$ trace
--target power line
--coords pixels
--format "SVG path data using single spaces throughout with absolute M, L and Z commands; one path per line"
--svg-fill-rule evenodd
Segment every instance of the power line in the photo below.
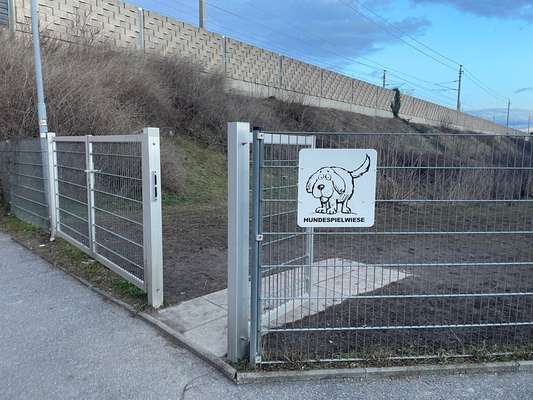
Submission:
M 429 84 L 434 85 L 435 83 L 417 77 L 398 70 L 389 66 L 384 65 L 380 63 L 365 57 L 359 57 L 375 65 L 368 64 L 352 58 L 347 57 L 338 53 L 332 51 L 328 49 L 325 50 L 330 53 L 343 58 L 352 63 L 355 63 L 371 69 L 376 69 L 376 66 L 394 71 L 398 73 Z M 209 2 L 208 4 L 212 7 L 219 10 L 229 14 L 235 17 L 249 21 L 249 19 L 241 15 Z M 284 36 L 291 37 L 285 33 L 274 30 L 271 26 L 268 26 L 261 23 L 257 23 L 261 26 L 265 27 L 272 32 L 280 34 Z M 292 36 L 292 38 L 297 40 L 302 41 L 301 39 L 296 37 Z M 406 82 L 408 81 L 400 77 L 397 78 L 402 79 Z M 257 8 L 254 3 L 254 8 L 258 9 Z M 423 88 L 424 90 L 428 90 L 427 88 Z
M 376 72 L 378 67 L 392 71 L 391 75 L 395 72 L 396 77 L 404 82 L 414 86 L 415 85 L 424 92 L 428 92 L 432 95 L 426 97 L 435 97 L 433 85 L 434 86 L 439 84 L 426 80 L 385 65 L 365 57 L 358 57 L 368 62 L 365 63 L 347 56 L 335 52 L 328 48 L 324 48 L 322 44 L 321 46 L 324 50 L 334 55 L 351 63 L 357 64 Z M 271 41 L 265 42 L 264 40 L 250 34 L 250 31 L 246 31 L 244 36 L 249 37 L 253 37 L 256 42 L 266 47 L 284 54 L 288 56 L 294 56 L 296 52 L 297 55 L 309 63 L 308 58 L 315 59 L 310 64 L 318 64 L 337 71 L 346 75 L 346 70 L 339 70 L 338 66 L 323 62 L 320 58 L 310 57 L 306 54 L 299 54 L 293 49 L 280 48 L 277 46 L 273 46 Z M 206 5 L 211 7 L 218 11 L 246 21 L 250 23 L 250 19 L 218 5 L 205 1 Z M 259 25 L 274 33 L 308 44 L 301 38 L 289 35 L 287 33 L 274 30 L 272 26 L 264 24 L 260 22 L 254 22 L 254 25 Z M 352 72 L 348 74 L 353 76 L 353 72 L 367 76 L 377 81 L 378 77 L 370 73 L 355 70 L 351 67 Z M 409 80 L 399 75 L 403 75 L 420 82 L 430 85 L 430 87 L 425 87 L 419 84 L 415 84 Z M 226 26 L 220 25 L 215 22 L 210 20 L 210 25 L 219 26 L 225 34 L 229 30 Z M 450 100 L 449 96 L 441 95 L 439 101 L 448 104 Z M 182 2 L 178 0 L 179 3 L 190 9 L 195 9 L 188 3 Z M 239 36 L 243 33 L 233 29 Z M 257 9 L 255 3 L 253 8 Z M 366 15 L 365 18 L 370 19 Z
M 360 56 L 356 59 L 335 52 L 328 48 L 329 49 L 324 49 L 334 55 L 342 58 L 346 60 L 351 63 L 355 63 L 369 68 L 376 69 L 377 67 L 392 70 L 410 77 L 424 82 L 433 85 L 434 83 L 417 77 L 391 67 L 382 64 L 366 57 Z M 249 21 L 249 19 L 241 15 L 214 4 L 212 2 L 208 3 L 213 7 L 217 9 L 244 20 Z M 273 32 L 280 34 L 284 36 L 291 37 L 299 41 L 303 41 L 302 39 L 294 36 L 291 36 L 283 32 L 273 30 L 271 26 L 267 26 L 263 24 L 258 23 Z M 288 25 L 293 27 L 298 30 L 301 28 L 290 23 L 286 25 Z M 254 4 L 254 9 L 261 10 L 261 9 Z M 364 63 L 358 60 L 361 59 L 366 61 L 369 63 Z M 315 36 L 314 37 L 319 40 L 323 39 Z M 322 45 L 321 48 L 325 48 Z M 264 10 L 261 11 L 265 12 Z
M 431 85 L 435 85 L 435 83 L 420 78 L 398 70 L 375 61 L 365 57 L 359 57 L 370 63 L 382 68 L 392 70 L 398 73 Z M 373 65 L 370 65 L 366 63 L 362 63 L 361 61 L 353 59 L 332 51 L 328 49 L 330 53 L 343 58 L 349 61 L 349 62 L 356 63 L 365 67 L 374 69 L 377 68 Z M 236 17 L 243 19 L 248 20 L 248 19 L 241 15 L 231 11 L 219 6 L 215 5 L 211 2 L 210 5 L 220 10 L 228 13 Z M 274 31 L 269 25 L 267 28 L 272 31 L 287 36 L 291 37 L 283 33 Z M 300 38 L 292 37 L 292 38 L 297 40 L 301 40 Z M 253 8 L 258 9 L 255 3 Z M 297 29 L 300 28 L 293 25 L 291 25 Z M 426 89 L 427 90 L 433 90 L 431 89 Z M 264 24 L 259 24 L 264 26 Z
M 495 98 L 496 99 L 505 101 L 508 99 L 506 98 L 487 86 L 476 77 L 470 72 L 469 71 L 465 69 L 465 76 L 473 83 L 488 94 L 490 96 Z
M 389 33 L 403 43 L 418 52 L 432 59 L 436 62 L 450 69 L 455 70 L 455 67 L 448 64 L 439 59 L 432 55 L 424 51 L 403 39 L 402 37 L 393 32 L 389 29 L 385 25 L 381 24 L 368 16 L 356 8 L 350 3 L 344 0 L 339 0 L 339 2 L 343 4 L 357 14 L 361 16 L 387 31 Z
M 364 8 L 381 20 L 386 24 L 386 26 L 370 18 L 360 11 L 356 9 L 350 4 L 343 0 L 338 0 L 342 3 L 360 15 L 380 26 L 395 37 L 401 40 L 402 42 L 443 65 L 451 68 L 450 66 L 438 60 L 410 44 L 397 35 L 392 33 L 388 28 L 389 27 L 408 37 L 412 40 L 430 51 L 447 60 L 457 65 L 460 65 L 460 63 L 429 46 L 420 41 L 393 25 L 384 18 L 364 4 L 357 0 L 356 1 L 360 7 Z M 470 72 L 470 79 L 474 81 L 475 84 L 490 95 L 494 96 L 495 91 L 494 91 L 484 84 Z M 495 95 L 502 100 L 503 96 Z
M 374 64 L 379 67 L 392 70 L 399 74 L 411 77 L 411 78 L 428 84 L 432 86 L 437 84 L 434 83 L 385 65 L 365 57 L 360 57 L 369 63 L 364 63 L 358 60 L 353 59 L 335 52 L 329 49 L 324 49 L 334 55 L 342 58 L 352 63 L 355 63 L 371 69 L 375 70 L 376 66 L 370 64 Z M 416 84 L 400 76 L 394 75 L 399 79 L 412 85 L 415 85 L 425 93 L 430 93 L 430 95 L 425 97 L 431 98 L 432 101 L 441 102 L 445 103 L 448 106 L 453 108 L 452 105 L 455 100 L 450 97 L 442 95 L 440 96 L 439 100 L 435 100 L 435 94 L 431 93 L 434 89 L 425 87 L 419 84 Z M 242 20 L 249 21 L 249 19 L 233 11 L 224 8 L 209 2 L 208 4 L 212 7 L 222 12 L 226 13 Z M 305 43 L 301 38 L 295 37 L 273 29 L 272 26 L 256 22 L 255 24 L 264 27 L 270 31 Z M 378 78 L 370 74 L 364 74 L 374 79 Z M 321 61 L 320 60 L 318 65 L 329 65 Z M 335 68 L 339 72 L 346 74 L 346 72 Z M 272 47 L 271 42 L 266 45 Z M 253 8 L 258 9 L 255 4 Z M 291 25 L 297 29 L 300 29 L 293 25 Z M 248 30 L 247 33 L 249 35 Z
M 382 21 L 393 29 L 397 31 L 401 34 L 407 37 L 416 43 L 446 60 L 456 65 L 460 65 L 460 63 L 429 46 L 420 41 L 406 32 L 400 29 L 391 23 L 385 18 L 374 11 L 365 4 L 357 0 L 356 1 L 359 6 L 364 8 Z

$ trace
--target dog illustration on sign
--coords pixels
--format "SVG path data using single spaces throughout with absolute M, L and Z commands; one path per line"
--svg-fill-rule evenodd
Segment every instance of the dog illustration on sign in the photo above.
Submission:
M 354 194 L 355 188 L 355 180 L 368 172 L 371 165 L 371 160 L 369 155 L 367 154 L 362 164 L 352 171 L 339 167 L 334 166 L 322 167 L 309 177 L 306 186 L 306 191 L 311 194 L 320 201 L 320 207 L 316 208 L 315 212 L 322 214 L 335 214 L 339 213 L 348 214 L 352 213 L 348 203 Z

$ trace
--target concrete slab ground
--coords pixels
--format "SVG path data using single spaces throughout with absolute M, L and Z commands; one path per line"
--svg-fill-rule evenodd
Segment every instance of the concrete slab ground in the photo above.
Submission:
M 79 282 L 53 267 L 0 233 L 0 400 L 64 400 L 68 399 L 139 400 L 153 399 L 208 400 L 238 399 L 243 400 L 280 400 L 357 399 L 374 400 L 427 399 L 436 400 L 461 399 L 508 400 L 529 399 L 533 397 L 533 374 L 527 373 L 442 376 L 424 376 L 406 379 L 339 380 L 265 384 L 237 386 L 183 348 L 174 345 L 143 320 L 137 318 L 123 308 L 108 301 Z
M 340 303 L 349 297 L 375 290 L 397 281 L 404 279 L 407 275 L 399 270 L 374 266 L 343 259 L 336 258 L 319 261 L 311 267 L 296 268 L 263 277 L 262 282 L 263 315 L 262 323 L 265 328 L 283 325 L 323 311 L 327 308 Z M 227 319 L 227 288 L 180 304 L 161 311 L 155 316 L 169 326 L 181 333 L 187 338 L 204 349 L 219 357 L 226 355 Z M 295 300 L 286 301 L 286 299 L 293 296 Z

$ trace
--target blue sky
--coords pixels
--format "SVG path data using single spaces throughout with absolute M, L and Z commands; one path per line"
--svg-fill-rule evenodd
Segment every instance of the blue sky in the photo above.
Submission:
M 505 123 L 507 99 L 511 100 L 511 124 L 517 127 L 526 127 L 529 110 L 533 111 L 533 3 L 529 0 L 269 0 L 205 0 L 207 29 L 374 83 L 381 83 L 382 69 L 387 69 L 389 87 L 400 87 L 404 92 L 454 108 L 459 64 L 463 64 L 466 71 L 464 80 L 462 101 L 464 110 L 501 123 Z M 197 25 L 198 13 L 198 0 L 133 0 L 134 4 Z

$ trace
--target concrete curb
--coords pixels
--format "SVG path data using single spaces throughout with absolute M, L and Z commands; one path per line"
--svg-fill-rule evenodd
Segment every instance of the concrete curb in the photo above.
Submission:
M 533 361 L 520 361 L 485 363 L 465 364 L 426 365 L 374 368 L 353 368 L 317 369 L 298 371 L 283 370 L 275 371 L 239 372 L 233 367 L 222 359 L 214 355 L 193 343 L 183 335 L 148 313 L 137 310 L 127 303 L 116 298 L 82 278 L 59 266 L 53 265 L 55 267 L 109 301 L 127 310 L 134 316 L 141 318 L 177 344 L 184 347 L 206 362 L 236 384 L 253 384 L 283 382 L 312 381 L 334 379 L 358 379 L 397 378 L 414 377 L 426 375 L 448 375 L 491 373 L 533 372 Z M 12 240 L 35 254 L 48 263 L 51 263 L 24 243 L 9 235 Z
M 533 361 L 517 362 L 512 362 L 503 362 L 472 364 L 428 365 L 376 368 L 332 369 L 321 369 L 302 371 L 275 371 L 253 372 L 237 372 L 236 380 L 238 384 L 252 384 L 272 382 L 291 382 L 311 380 L 315 381 L 329 379 L 357 379 L 361 380 L 377 378 L 398 378 L 415 377 L 429 375 L 453 375 L 464 374 L 495 373 L 529 372 L 533 371 Z

